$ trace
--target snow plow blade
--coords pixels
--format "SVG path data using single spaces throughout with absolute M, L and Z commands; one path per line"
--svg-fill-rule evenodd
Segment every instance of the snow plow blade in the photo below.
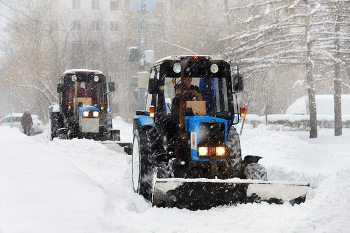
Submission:
M 246 180 L 237 178 L 229 179 L 205 179 L 201 178 L 197 179 L 167 178 L 169 179 L 156 179 L 152 200 L 152 205 L 159 207 L 169 207 L 186 208 L 192 210 L 205 209 L 209 209 L 213 207 L 224 205 L 232 205 L 242 203 L 251 203 L 255 202 L 259 203 L 263 201 L 270 203 L 282 204 L 288 202 L 293 205 L 301 203 L 305 201 L 306 195 L 310 184 L 303 182 L 266 181 L 254 180 Z

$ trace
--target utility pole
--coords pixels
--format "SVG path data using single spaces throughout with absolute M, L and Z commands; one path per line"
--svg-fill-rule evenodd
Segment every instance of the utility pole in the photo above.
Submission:
M 13 119 L 12 120 L 13 107 L 13 91 L 12 82 L 11 67 L 10 70 L 10 84 L 11 88 L 10 93 L 11 112 L 10 121 L 10 126 L 12 129 L 12 125 Z M 13 48 L 11 48 L 10 61 L 10 68 L 12 64 L 12 62 Z
M 139 66 L 138 71 L 137 79 L 138 79 L 137 83 L 137 87 L 135 91 L 137 91 L 138 109 L 145 109 L 146 97 L 145 99 L 146 94 L 147 86 L 149 75 L 146 71 L 146 64 L 153 63 L 154 54 L 153 50 L 146 50 L 146 16 L 147 12 L 154 11 L 155 7 L 155 0 L 130 0 L 131 11 L 135 11 L 140 12 L 139 27 L 137 41 L 137 48 L 132 46 L 129 50 L 130 54 L 130 61 L 137 62 Z
M 139 25 L 138 44 L 139 72 L 141 72 L 145 70 L 145 57 L 144 52 L 145 54 L 146 40 L 146 23 L 145 19 L 146 13 L 146 0 L 141 0 L 140 20 Z M 139 103 L 138 109 L 144 109 L 145 104 L 145 100 L 146 88 L 144 87 L 140 87 L 138 88 L 139 94 Z
M 138 42 L 139 61 L 139 71 L 144 71 L 145 67 L 145 58 L 144 56 L 146 44 L 146 23 L 145 19 L 146 11 L 146 0 L 141 0 L 140 23 L 139 27 Z

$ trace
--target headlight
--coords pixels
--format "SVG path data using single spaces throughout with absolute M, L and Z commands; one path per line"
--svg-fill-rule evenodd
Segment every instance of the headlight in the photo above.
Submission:
M 88 117 L 89 115 L 89 111 L 83 111 L 83 117 Z
M 175 63 L 173 67 L 173 71 L 176 73 L 180 73 L 181 71 L 181 67 L 180 63 Z
M 221 156 L 225 155 L 225 147 L 216 147 L 216 154 L 217 156 Z
M 212 64 L 210 68 L 210 71 L 213 73 L 217 73 L 219 69 L 217 64 Z
M 198 150 L 199 156 L 207 156 L 208 154 L 208 147 L 199 147 Z
M 93 111 L 93 117 L 98 117 L 99 115 L 99 111 Z

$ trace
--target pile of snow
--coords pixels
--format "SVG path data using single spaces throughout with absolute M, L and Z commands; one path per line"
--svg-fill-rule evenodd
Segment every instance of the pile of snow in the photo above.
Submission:
M 132 142 L 133 127 L 132 124 L 125 122 L 120 116 L 116 116 L 113 120 L 112 118 L 113 129 L 121 130 L 120 131 L 121 137 L 120 139 L 121 141 Z
M 306 181 L 311 183 L 308 200 L 300 205 L 251 204 L 232 206 L 224 206 L 201 211 L 191 211 L 184 209 L 154 208 L 140 196 L 134 193 L 132 188 L 130 156 L 106 146 L 100 142 L 88 140 L 58 140 L 48 141 L 45 134 L 28 137 L 16 130 L 7 127 L 0 127 L 0 229 L 0 233 L 93 232 L 143 232 L 238 232 L 348 232 L 350 228 L 350 155 L 350 129 L 343 129 L 343 136 L 333 137 L 333 130 L 320 130 L 318 139 L 308 139 L 308 132 L 296 131 L 291 132 L 281 131 L 271 131 L 266 127 L 260 127 L 243 131 L 241 138 L 243 155 L 253 154 L 263 156 L 260 163 L 266 166 L 270 180 Z M 114 127 L 120 129 L 124 140 L 132 140 L 132 124 L 125 123 L 120 117 L 113 119 Z

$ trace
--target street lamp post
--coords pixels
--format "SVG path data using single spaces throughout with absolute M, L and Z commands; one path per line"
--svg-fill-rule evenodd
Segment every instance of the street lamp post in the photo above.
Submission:
M 12 128 L 12 124 L 13 120 L 12 118 L 13 108 L 13 94 L 12 81 L 11 68 L 10 70 L 10 88 L 11 86 L 10 91 L 10 101 L 11 105 L 10 103 L 11 109 L 10 123 L 10 127 Z M 12 60 L 13 51 L 13 48 L 11 48 L 11 49 L 10 64 Z

